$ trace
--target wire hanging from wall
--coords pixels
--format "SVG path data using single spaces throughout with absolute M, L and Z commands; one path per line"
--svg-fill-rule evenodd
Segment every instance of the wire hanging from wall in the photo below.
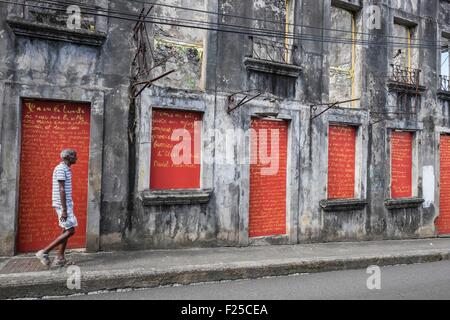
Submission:
M 299 34 L 291 33 L 287 34 L 274 31 L 269 29 L 253 28 L 240 25 L 207 22 L 198 20 L 177 18 L 167 18 L 147 15 L 145 19 L 145 22 L 189 28 L 248 35 L 262 35 L 283 36 L 288 39 L 294 39 L 303 41 L 324 42 L 329 42 L 353 44 L 355 41 L 346 38 L 338 37 L 317 37 L 312 34 Z M 64 4 L 75 4 L 86 10 L 87 15 L 134 21 L 139 17 L 133 12 L 126 12 L 118 10 L 104 9 L 98 7 L 94 7 L 72 0 L 73 1 L 61 2 Z M 407 42 L 388 41 L 384 43 L 367 39 L 355 42 L 358 45 L 371 45 L 376 46 L 399 45 L 408 46 Z M 430 49 L 441 48 L 440 41 L 422 40 L 410 45 L 413 48 L 428 48 Z M 36 4 L 28 4 L 24 2 L 17 2 L 17 0 L 0 0 L 0 3 L 13 4 L 20 6 L 26 7 L 44 8 Z M 345 30 L 333 29 L 303 25 L 293 25 L 298 27 L 329 31 L 334 31 L 342 33 L 346 32 Z M 211 12 L 191 9 L 184 7 L 179 7 L 184 10 L 195 11 L 200 11 L 206 14 L 218 14 Z M 385 38 L 406 39 L 402 37 L 392 36 L 386 35 Z M 43 0 L 42 3 L 57 3 L 61 6 L 60 2 Z M 55 9 L 56 11 L 65 12 L 66 8 Z M 255 19 L 250 17 L 235 16 L 244 19 Z M 358 32 L 357 34 L 372 36 L 368 33 L 362 33 Z M 171 7 L 173 6 L 159 4 L 154 5 Z M 233 17 L 233 15 L 221 14 L 226 17 Z M 219 26 L 224 27 L 224 29 L 218 29 Z M 152 4 L 146 2 L 141 3 Z
M 132 98 L 135 99 L 147 88 L 151 86 L 154 82 L 163 78 L 176 71 L 174 70 L 169 71 L 150 79 L 148 78 L 152 71 L 161 66 L 171 58 L 170 56 L 156 62 L 150 38 L 146 24 L 146 20 L 151 11 L 153 10 L 154 6 L 152 6 L 146 11 L 144 6 L 140 13 L 139 18 L 133 30 L 133 37 L 136 47 L 136 52 L 132 63 L 133 67 Z
M 319 117 L 323 114 L 327 112 L 331 109 L 336 107 L 339 105 L 351 102 L 359 101 L 361 100 L 359 97 L 358 99 L 354 99 L 342 101 L 338 101 L 331 103 L 324 103 L 312 105 L 310 107 L 310 120 L 313 120 Z M 319 106 L 326 106 L 326 109 L 317 114 L 316 113 L 318 109 Z
M 228 114 L 246 104 L 259 97 L 263 94 L 262 92 L 255 89 L 256 90 L 251 90 L 240 92 L 235 93 L 229 96 L 228 97 L 227 102 L 228 106 L 227 110 Z M 239 94 L 240 95 L 244 95 L 242 99 L 238 99 Z

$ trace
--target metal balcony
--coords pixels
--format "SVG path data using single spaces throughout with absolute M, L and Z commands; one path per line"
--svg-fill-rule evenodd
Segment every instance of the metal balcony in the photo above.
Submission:
M 247 70 L 279 75 L 295 78 L 299 76 L 302 70 L 296 61 L 296 57 L 297 47 L 289 44 L 274 40 L 274 37 L 258 37 L 250 36 L 244 59 L 244 63 Z
M 410 68 L 398 65 L 392 64 L 391 67 L 391 71 L 390 80 L 393 82 L 404 85 L 419 87 L 420 85 L 420 76 L 421 70 L 419 69 Z
M 284 64 L 293 64 L 293 59 L 296 47 L 289 44 L 278 41 L 274 41 L 273 38 L 267 37 L 250 37 L 252 44 L 252 58 L 255 59 L 267 61 Z

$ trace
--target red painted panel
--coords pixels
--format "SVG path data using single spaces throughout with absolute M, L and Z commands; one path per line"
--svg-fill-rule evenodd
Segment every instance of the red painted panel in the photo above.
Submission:
M 412 162 L 413 140 L 413 133 L 409 132 L 393 131 L 391 137 L 391 197 L 395 199 L 398 198 L 409 198 L 413 196 L 412 187 Z
M 329 129 L 328 165 L 328 199 L 352 199 L 355 195 L 355 161 L 357 128 L 352 126 L 346 126 L 332 125 Z
M 440 213 L 438 218 L 436 222 L 437 229 L 439 234 L 450 234 L 450 136 L 446 135 L 441 136 L 440 151 Z
M 78 162 L 72 166 L 74 211 L 78 221 L 78 226 L 75 236 L 69 240 L 68 248 L 84 248 L 86 241 L 86 230 L 89 152 L 90 134 L 90 106 L 86 104 L 27 100 L 23 103 L 22 114 L 22 130 L 20 168 L 19 215 L 18 252 L 28 252 L 40 250 L 47 245 L 63 231 L 58 225 L 56 212 L 52 207 L 52 176 L 54 168 L 60 161 L 60 152 L 64 149 L 71 148 L 77 150 Z
M 201 153 L 201 128 L 202 114 L 197 112 L 179 111 L 157 109 L 153 109 L 152 124 L 151 165 L 150 189 L 155 190 L 182 189 L 198 189 L 201 187 L 200 182 L 200 175 L 201 167 L 200 163 Z M 177 160 L 173 161 L 172 156 L 172 152 L 176 146 L 185 141 L 188 148 L 176 153 L 182 157 L 187 154 L 186 161 Z M 172 135 L 176 129 L 185 129 L 188 136 L 172 141 Z
M 255 237 L 279 235 L 286 235 L 286 181 L 287 153 L 288 125 L 286 122 L 255 119 L 252 122 L 252 128 L 254 133 L 251 137 L 251 145 L 250 186 L 249 221 L 249 237 Z M 272 150 L 272 132 L 278 132 L 279 140 L 278 146 L 274 145 Z M 276 159 L 272 157 L 278 157 L 278 166 L 269 163 L 266 159 Z M 275 168 L 278 167 L 278 170 L 270 170 L 266 172 L 262 169 Z M 265 135 L 263 130 L 267 130 Z

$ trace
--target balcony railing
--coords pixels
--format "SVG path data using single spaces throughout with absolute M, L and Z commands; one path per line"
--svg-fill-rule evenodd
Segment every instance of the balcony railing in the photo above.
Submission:
M 296 46 L 285 43 L 278 41 L 274 41 L 273 38 L 255 37 L 250 37 L 252 44 L 252 58 L 260 60 L 268 61 L 276 63 L 287 64 L 293 64 L 294 58 L 294 54 L 296 50 Z
M 393 64 L 391 66 L 391 76 L 390 74 L 391 81 L 401 84 L 414 86 L 419 87 L 420 85 L 420 76 L 421 70 L 419 69 L 415 69 L 402 66 Z
M 450 78 L 447 76 L 442 75 L 440 76 L 439 77 L 439 88 L 441 91 L 450 92 Z

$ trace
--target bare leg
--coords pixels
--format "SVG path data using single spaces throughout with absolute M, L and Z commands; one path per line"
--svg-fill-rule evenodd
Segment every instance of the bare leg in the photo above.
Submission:
M 67 245 L 68 239 L 67 239 L 59 245 L 56 249 L 57 254 L 57 258 L 61 260 L 64 259 L 64 253 Z M 65 230 L 64 229 L 62 233 L 64 234 Z
M 65 257 L 65 252 L 68 240 L 67 238 L 64 242 L 59 245 L 57 252 L 57 257 L 59 260 L 63 260 Z
M 72 228 L 73 229 L 66 230 L 57 238 L 50 244 L 44 249 L 44 253 L 48 254 L 49 252 L 58 246 L 63 245 L 61 244 L 67 243 L 67 241 L 74 233 L 74 229 Z M 63 249 L 65 250 L 66 245 L 64 245 Z

